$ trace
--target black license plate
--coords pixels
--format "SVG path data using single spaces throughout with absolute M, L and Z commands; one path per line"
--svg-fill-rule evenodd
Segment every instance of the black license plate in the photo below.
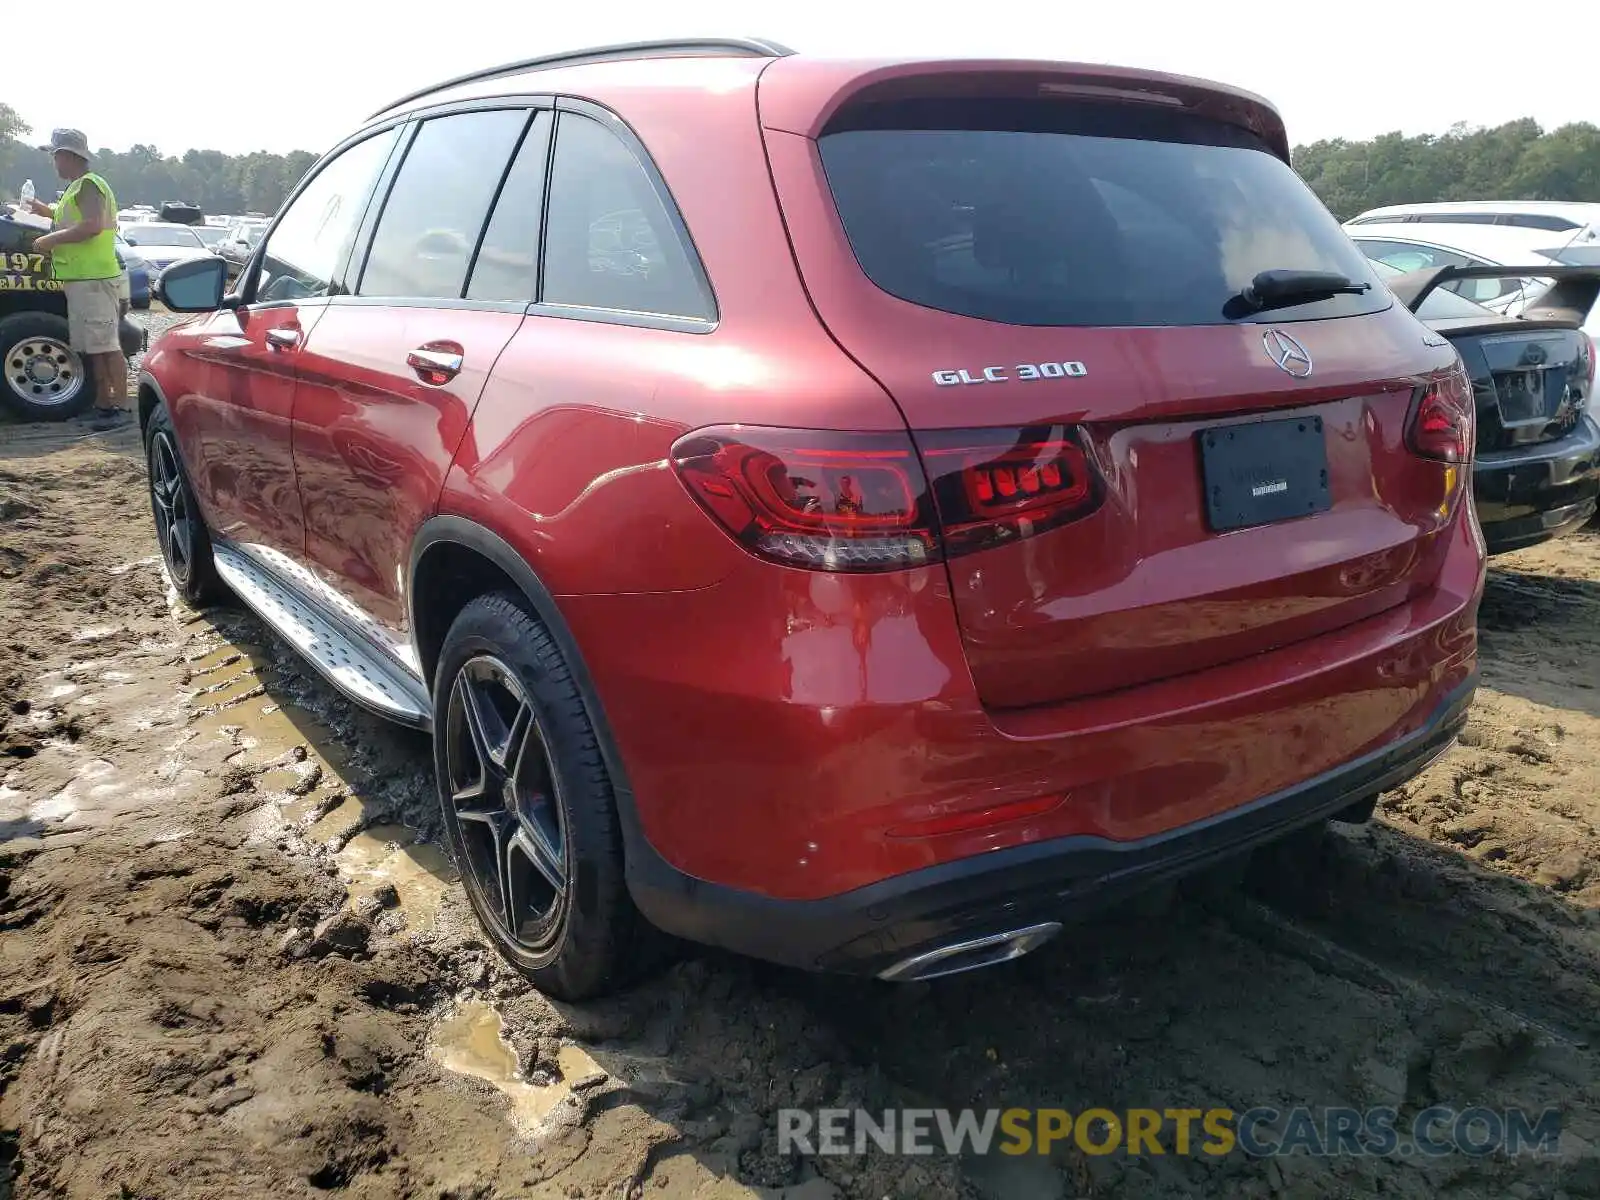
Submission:
M 1326 445 L 1321 417 L 1305 417 L 1240 424 L 1204 430 L 1198 435 L 1208 523 L 1213 531 L 1225 531 L 1315 514 L 1331 508 Z

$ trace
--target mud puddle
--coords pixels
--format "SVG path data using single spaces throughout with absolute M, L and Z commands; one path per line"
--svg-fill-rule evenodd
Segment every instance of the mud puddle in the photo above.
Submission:
M 350 708 L 242 611 L 177 609 L 152 559 L 136 440 L 115 436 L 0 449 L 0 740 L 0 1127 L 0 1198 L 347 1196 L 363 1200 L 514 1197 L 811 1200 L 1398 1196 L 1554 1200 L 1600 1195 L 1600 1124 L 1593 1101 L 1600 1053 L 1600 536 L 1589 534 L 1496 561 L 1484 608 L 1484 688 L 1461 746 L 1382 803 L 1375 827 L 1333 833 L 1231 886 L 1181 895 L 1165 908 L 1105 918 L 1004 969 L 908 988 L 798 975 L 693 951 L 629 993 L 580 1007 L 553 1003 L 531 991 L 484 945 L 441 853 L 426 742 Z M 1223 1159 L 1085 1154 L 1072 1144 L 1016 1161 L 796 1156 L 776 1144 L 780 1110 L 901 1106 L 1246 1107 L 1263 1105 L 1558 1107 L 1574 1154 L 1552 1163 L 1500 1157 Z
M 541 1073 L 549 1082 L 530 1082 L 523 1077 L 516 1050 L 507 1039 L 505 1022 L 499 1011 L 484 1001 L 466 1001 L 437 1025 L 430 1040 L 430 1055 L 447 1070 L 488 1083 L 508 1099 L 513 1123 L 521 1135 L 536 1137 L 545 1131 L 549 1120 L 560 1105 L 573 1103 L 574 1090 L 604 1081 L 608 1074 L 582 1047 L 570 1044 L 558 1048 L 552 1070 L 544 1069 Z

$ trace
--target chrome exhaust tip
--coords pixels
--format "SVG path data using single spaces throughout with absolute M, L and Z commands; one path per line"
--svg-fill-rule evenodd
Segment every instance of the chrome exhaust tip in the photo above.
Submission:
M 1062 923 L 1051 921 L 978 938 L 955 942 L 911 956 L 892 965 L 878 974 L 880 980 L 891 982 L 925 981 L 1011 961 L 1036 949 L 1057 935 L 1062 929 Z

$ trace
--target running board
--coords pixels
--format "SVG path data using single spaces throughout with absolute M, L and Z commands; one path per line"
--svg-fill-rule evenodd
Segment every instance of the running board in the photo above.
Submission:
M 346 696 L 377 714 L 423 730 L 431 725 L 431 704 L 420 680 L 406 678 L 401 668 L 385 663 L 380 653 L 344 631 L 244 552 L 224 544 L 213 544 L 213 555 L 218 575 L 248 607 Z

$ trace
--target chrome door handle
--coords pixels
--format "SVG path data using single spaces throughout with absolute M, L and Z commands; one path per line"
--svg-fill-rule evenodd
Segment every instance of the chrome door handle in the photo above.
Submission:
M 424 382 L 439 386 L 454 378 L 462 369 L 465 357 L 460 353 L 424 347 L 410 351 L 407 356 L 407 363 Z
M 265 341 L 269 347 L 282 350 L 295 348 L 300 342 L 301 334 L 298 329 L 286 327 L 268 329 L 265 333 Z

